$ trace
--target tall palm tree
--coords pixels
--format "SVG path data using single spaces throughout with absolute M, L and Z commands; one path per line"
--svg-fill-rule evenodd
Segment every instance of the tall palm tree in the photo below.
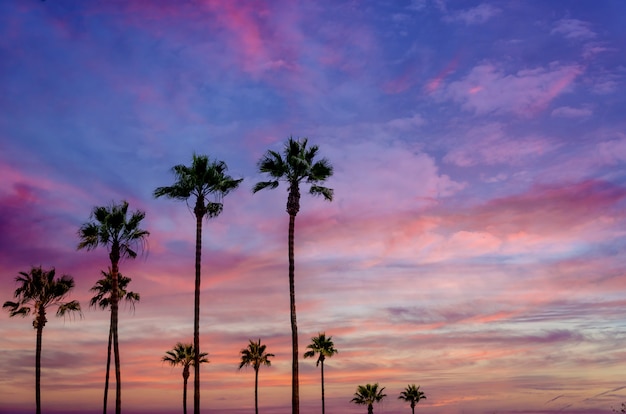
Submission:
M 253 366 L 255 373 L 255 413 L 258 414 L 258 376 L 259 370 L 262 365 L 271 366 L 270 358 L 274 357 L 276 355 L 266 352 L 266 345 L 261 343 L 261 338 L 257 342 L 250 340 L 247 348 L 245 348 L 240 351 L 241 359 L 239 366 L 240 371 L 245 366 Z
M 270 180 L 259 182 L 252 188 L 254 193 L 264 189 L 276 189 L 281 181 L 285 182 L 288 187 L 288 198 L 286 208 L 289 218 L 288 248 L 289 266 L 290 309 L 292 337 L 292 414 L 299 414 L 298 342 L 295 300 L 295 288 L 294 275 L 295 271 L 294 242 L 295 218 L 300 208 L 300 185 L 303 181 L 310 184 L 309 193 L 315 196 L 323 196 L 327 201 L 332 201 L 333 195 L 333 189 L 319 185 L 333 175 L 333 168 L 326 158 L 315 160 L 319 149 L 317 145 L 307 146 L 308 142 L 307 138 L 295 140 L 290 137 L 284 147 L 282 155 L 276 151 L 268 150 L 258 162 L 258 171 L 268 175 Z
M 324 362 L 327 357 L 329 358 L 339 352 L 334 348 L 334 344 L 332 340 L 332 336 L 326 337 L 325 333 L 319 333 L 317 337 L 311 337 L 311 343 L 307 347 L 308 351 L 304 353 L 304 358 L 309 358 L 314 357 L 317 353 L 318 357 L 316 364 L 316 366 L 321 365 L 321 381 L 322 403 L 322 414 L 326 413 L 325 412 L 324 389 Z
M 24 317 L 32 313 L 34 317 L 33 326 L 36 330 L 36 370 L 35 374 L 36 390 L 36 413 L 41 414 L 41 367 L 42 337 L 43 329 L 47 321 L 46 316 L 47 309 L 52 306 L 57 306 L 56 317 L 63 316 L 72 312 L 82 313 L 79 302 L 75 300 L 64 302 L 62 301 L 74 287 L 75 283 L 71 276 L 63 275 L 55 280 L 55 269 L 43 270 L 41 266 L 32 268 L 29 272 L 20 272 L 16 279 L 19 286 L 14 293 L 15 301 L 7 301 L 2 305 L 10 312 L 10 317 L 19 316 Z
M 97 281 L 95 285 L 89 290 L 96 293 L 89 303 L 90 307 L 99 307 L 103 310 L 110 307 L 111 301 L 112 282 L 111 269 L 107 272 L 101 271 L 103 277 Z M 140 294 L 126 290 L 131 278 L 124 276 L 120 273 L 118 276 L 118 296 L 119 300 L 125 299 L 134 309 L 134 304 L 140 300 Z M 110 321 L 109 338 L 108 336 L 107 357 L 103 409 L 103 414 L 106 414 L 107 410 L 108 393 L 110 372 L 111 351 L 112 341 L 112 325 Z
M 124 201 L 120 204 L 113 204 L 106 206 L 97 206 L 93 208 L 89 222 L 83 224 L 78 231 L 80 241 L 77 248 L 82 249 L 93 250 L 99 246 L 103 246 L 108 249 L 111 266 L 110 270 L 111 278 L 111 296 L 110 300 L 111 312 L 111 321 L 110 328 L 112 333 L 116 380 L 116 414 L 121 414 L 121 372 L 119 348 L 118 333 L 119 274 L 119 263 L 121 259 L 126 258 L 133 259 L 137 257 L 137 251 L 144 249 L 149 232 L 140 228 L 141 222 L 145 216 L 145 212 L 137 210 L 128 216 L 128 202 Z
M 182 374 L 183 378 L 183 413 L 187 414 L 187 385 L 190 374 L 190 367 L 196 363 L 196 354 L 192 344 L 184 344 L 179 341 L 172 350 L 166 351 L 166 355 L 162 357 L 162 362 L 168 362 L 171 366 L 175 366 L 179 365 L 183 366 L 183 370 Z M 208 363 L 207 353 L 199 353 L 197 359 L 198 363 Z
M 368 414 L 373 414 L 373 404 L 376 402 L 380 402 L 387 395 L 383 393 L 384 387 L 378 389 L 379 383 L 372 384 L 359 385 L 353 399 L 350 401 L 358 405 L 368 405 Z
M 191 166 L 177 165 L 171 168 L 176 180 L 172 186 L 159 187 L 155 189 L 153 195 L 157 198 L 164 196 L 171 199 L 184 200 L 188 203 L 190 198 L 194 199 L 193 211 L 196 221 L 195 272 L 194 319 L 194 347 L 197 359 L 200 354 L 199 334 L 200 312 L 201 257 L 202 233 L 202 219 L 217 217 L 223 210 L 222 198 L 237 187 L 243 179 L 234 179 L 227 174 L 227 165 L 222 161 L 209 160 L 208 156 L 193 154 Z M 196 360 L 194 366 L 194 414 L 200 414 L 200 367 L 199 360 Z M 213 201 L 208 199 L 213 197 Z
M 398 398 L 405 401 L 410 403 L 411 408 L 413 414 L 415 413 L 415 408 L 416 404 L 418 404 L 420 400 L 427 398 L 424 392 L 420 391 L 420 386 L 416 386 L 415 384 L 411 384 L 406 387 L 400 394 Z

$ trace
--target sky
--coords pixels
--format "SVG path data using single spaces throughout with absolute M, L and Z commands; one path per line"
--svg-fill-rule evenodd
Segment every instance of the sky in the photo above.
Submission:
M 367 408 L 350 403 L 357 386 L 378 382 L 388 396 L 374 408 L 377 414 L 411 412 L 397 396 L 410 383 L 426 393 L 416 412 L 438 414 L 519 413 L 609 413 L 626 401 L 626 84 L 626 3 L 620 0 L 587 1 L 341 0 L 299 1 L 133 0 L 1 0 L 0 13 L 0 300 L 11 300 L 17 273 L 38 266 L 72 276 L 77 284 L 69 297 L 82 303 L 83 318 L 50 318 L 43 332 L 42 406 L 45 413 L 101 413 L 109 313 L 88 307 L 92 287 L 109 264 L 107 250 L 77 251 L 79 226 L 88 221 L 92 207 L 128 200 L 131 209 L 146 212 L 142 227 L 150 232 L 146 253 L 119 266 L 141 299 L 134 309 L 122 306 L 119 325 L 122 370 L 122 407 L 126 414 L 181 412 L 182 370 L 161 363 L 162 356 L 178 342 L 192 342 L 195 220 L 186 203 L 152 197 L 154 188 L 173 184 L 172 166 L 190 163 L 193 152 L 227 163 L 231 177 L 244 179 L 239 188 L 225 197 L 223 214 L 204 223 L 202 259 L 201 349 L 211 361 L 202 367 L 202 413 L 244 414 L 254 410 L 254 372 L 238 369 L 239 351 L 258 337 L 276 357 L 260 371 L 259 400 L 261 412 L 280 414 L 291 412 L 291 333 L 289 319 L 286 186 L 253 194 L 252 185 L 267 178 L 257 172 L 257 162 L 268 149 L 281 151 L 288 137 L 306 137 L 335 168 L 326 185 L 335 190 L 332 203 L 304 194 L 296 223 L 296 299 L 300 354 L 319 331 L 331 336 L 339 352 L 325 363 L 326 408 L 329 413 L 364 413 Z M 12 318 L 0 311 L 0 414 L 33 412 L 35 332 L 30 319 Z M 320 371 L 313 360 L 300 358 L 301 413 L 321 412 Z

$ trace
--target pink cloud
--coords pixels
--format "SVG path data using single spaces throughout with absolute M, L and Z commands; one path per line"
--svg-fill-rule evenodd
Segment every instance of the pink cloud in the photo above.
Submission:
M 501 10 L 489 4 L 484 3 L 472 8 L 451 12 L 444 16 L 443 20 L 447 22 L 462 22 L 468 25 L 481 24 L 486 22 L 501 12 Z
M 533 136 L 521 137 L 521 138 L 510 136 L 503 123 L 490 123 L 471 127 L 465 134 L 461 144 L 453 149 L 444 157 L 444 161 L 463 167 L 468 167 L 478 165 L 486 165 L 509 164 L 517 165 L 527 160 L 540 157 L 555 150 L 557 146 L 548 139 L 543 137 Z
M 593 113 L 592 109 L 586 108 L 575 108 L 567 106 L 563 106 L 565 107 L 560 107 L 556 108 L 552 111 L 551 115 L 556 117 L 575 118 L 586 118 L 590 117 Z
M 568 18 L 563 18 L 555 23 L 554 27 L 551 32 L 551 34 L 559 34 L 569 39 L 584 40 L 590 39 L 596 37 L 596 33 L 590 28 L 591 25 L 587 22 L 581 20 Z
M 574 81 L 583 71 L 581 67 L 573 65 L 569 66 L 560 66 L 554 65 L 548 69 L 540 68 L 528 70 L 521 70 L 514 74 L 506 74 L 489 63 L 474 67 L 464 79 L 451 82 L 433 96 L 438 99 L 448 99 L 461 104 L 462 108 L 480 115 L 513 113 L 519 116 L 532 116 L 546 108 L 554 98 L 567 91 Z

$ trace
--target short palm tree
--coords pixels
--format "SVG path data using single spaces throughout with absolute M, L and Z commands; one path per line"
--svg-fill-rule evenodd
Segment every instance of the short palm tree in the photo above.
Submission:
M 304 358 L 310 358 L 319 355 L 315 366 L 321 365 L 321 384 L 322 406 L 322 414 L 325 414 L 324 387 L 324 362 L 327 357 L 329 358 L 339 352 L 334 348 L 334 344 L 332 340 L 332 336 L 326 337 L 325 333 L 319 333 L 317 337 L 311 337 L 311 343 L 307 347 L 308 351 L 304 354 Z
M 240 351 L 241 359 L 239 366 L 240 371 L 245 366 L 252 366 L 255 371 L 255 413 L 258 414 L 258 376 L 259 370 L 262 365 L 271 366 L 270 358 L 274 357 L 276 355 L 266 352 L 266 345 L 261 343 L 261 338 L 257 342 L 250 340 L 247 348 L 245 348 Z
M 90 216 L 91 220 L 80 227 L 78 234 L 80 241 L 77 248 L 82 249 L 93 250 L 99 246 L 103 246 L 108 249 L 111 265 L 110 269 L 111 279 L 111 296 L 110 300 L 111 312 L 111 322 L 110 329 L 112 333 L 116 380 L 116 414 L 121 414 L 121 372 L 119 348 L 118 333 L 119 274 L 119 263 L 122 258 L 128 258 L 133 259 L 137 257 L 137 251 L 144 248 L 149 232 L 140 228 L 141 222 L 145 218 L 145 213 L 138 210 L 128 215 L 128 202 L 124 201 L 121 203 L 94 207 Z
M 376 402 L 380 402 L 387 395 L 383 393 L 384 387 L 378 389 L 379 385 L 378 383 L 373 384 L 359 385 L 353 399 L 350 401 L 358 405 L 368 405 L 368 414 L 373 414 L 373 404 Z
M 36 348 L 35 373 L 36 413 L 41 414 L 41 367 L 42 337 L 43 329 L 47 321 L 46 316 L 47 309 L 51 306 L 57 306 L 57 317 L 73 312 L 81 313 L 80 303 L 75 300 L 67 302 L 62 301 L 74 287 L 75 283 L 71 276 L 65 275 L 55 279 L 55 269 L 45 270 L 40 267 L 32 267 L 28 273 L 20 272 L 16 279 L 19 286 L 14 293 L 15 301 L 6 301 L 3 305 L 9 312 L 11 317 L 18 316 L 24 317 L 32 313 L 34 317 L 33 326 L 36 330 Z
M 416 386 L 415 384 L 411 384 L 406 387 L 400 394 L 398 398 L 405 401 L 410 403 L 411 408 L 413 414 L 415 413 L 415 408 L 416 404 L 418 404 L 420 400 L 427 398 L 424 392 L 420 391 L 420 386 Z
M 90 307 L 98 307 L 103 310 L 109 308 L 111 303 L 112 278 L 110 268 L 108 272 L 101 271 L 103 277 L 97 281 L 95 285 L 89 290 L 96 293 L 89 303 Z M 118 276 L 118 296 L 119 300 L 125 299 L 134 309 L 134 304 L 140 300 L 140 294 L 131 291 L 127 291 L 127 287 L 131 280 L 131 278 L 124 276 L 120 273 Z M 103 409 L 103 414 L 106 414 L 107 410 L 108 392 L 109 384 L 112 338 L 112 324 L 110 321 L 109 338 L 108 336 L 107 357 L 104 394 Z
M 217 217 L 223 210 L 222 198 L 237 187 L 243 179 L 234 179 L 226 174 L 228 167 L 223 161 L 211 161 L 207 156 L 193 154 L 191 166 L 177 165 L 172 168 L 176 181 L 172 186 L 159 187 L 155 189 L 153 194 L 156 198 L 164 196 L 169 198 L 188 201 L 191 197 L 194 202 L 193 211 L 196 221 L 195 270 L 194 317 L 194 348 L 198 353 L 200 349 L 199 338 L 200 310 L 201 262 L 202 228 L 203 219 Z M 200 377 L 199 360 L 196 360 L 194 366 L 194 414 L 200 414 Z M 196 358 L 201 354 L 197 353 Z M 213 197 L 213 201 L 208 199 Z
M 333 195 L 333 189 L 320 185 L 333 175 L 333 168 L 326 158 L 315 160 L 319 150 L 317 144 L 309 147 L 307 138 L 297 139 L 289 138 L 284 147 L 282 155 L 276 151 L 268 150 L 258 162 L 258 171 L 269 176 L 269 180 L 257 183 L 253 188 L 254 193 L 264 189 L 276 189 L 281 181 L 285 182 L 288 187 L 288 198 L 286 208 L 289 218 L 288 248 L 289 270 L 290 307 L 292 338 L 292 414 L 299 414 L 298 342 L 295 299 L 295 270 L 294 247 L 295 218 L 300 208 L 300 184 L 304 182 L 310 184 L 309 193 L 315 196 L 321 196 L 328 201 L 332 201 Z
M 176 366 L 180 365 L 183 366 L 183 370 L 182 374 L 183 378 L 183 413 L 187 414 L 187 385 L 190 374 L 190 366 L 194 366 L 196 359 L 196 354 L 192 344 L 184 344 L 179 342 L 172 350 L 166 351 L 166 355 L 162 357 L 162 362 L 167 362 L 172 366 Z M 199 353 L 197 359 L 198 363 L 208 363 L 207 353 Z

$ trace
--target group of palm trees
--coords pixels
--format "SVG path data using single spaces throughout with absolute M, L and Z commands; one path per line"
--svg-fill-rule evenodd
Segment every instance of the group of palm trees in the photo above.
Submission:
M 353 399 L 350 401 L 359 405 L 367 405 L 368 409 L 368 414 L 373 414 L 373 404 L 382 401 L 387 395 L 383 393 L 385 387 L 379 388 L 379 383 L 371 384 L 359 385 Z M 401 392 L 398 398 L 409 403 L 413 414 L 415 413 L 415 407 L 419 402 L 421 400 L 427 398 L 424 392 L 420 390 L 420 386 L 416 386 L 415 384 L 410 384 Z
M 122 259 L 133 259 L 144 250 L 146 241 L 150 233 L 140 227 L 145 215 L 143 211 L 128 212 L 129 203 L 124 200 L 120 203 L 93 207 L 89 221 L 80 227 L 78 249 L 94 250 L 99 247 L 106 247 L 111 265 L 105 278 L 91 289 L 103 294 L 91 304 L 110 309 L 109 349 L 104 399 L 104 414 L 106 409 L 110 355 L 110 344 L 113 349 L 116 386 L 116 414 L 121 414 L 121 374 L 118 333 L 118 311 L 120 299 L 125 296 L 131 302 L 139 299 L 138 295 L 128 295 L 125 289 L 130 279 L 125 279 L 121 276 L 119 266 Z M 289 187 L 286 209 L 289 216 L 288 247 L 290 308 L 292 339 L 292 414 L 299 414 L 298 342 L 295 297 L 295 271 L 294 246 L 295 218 L 300 209 L 300 184 L 307 183 L 311 194 L 332 202 L 333 190 L 322 185 L 333 173 L 333 168 L 326 158 L 317 159 L 319 148 L 316 144 L 309 146 L 306 138 L 296 139 L 289 137 L 281 153 L 269 149 L 258 162 L 258 171 L 267 176 L 268 180 L 256 183 L 251 190 L 255 193 L 264 189 L 276 189 L 281 181 Z M 171 168 L 176 180 L 171 186 L 159 187 L 153 192 L 156 198 L 165 197 L 192 203 L 196 224 L 194 314 L 193 346 L 189 353 L 193 356 L 194 378 L 194 414 L 200 414 L 200 365 L 206 355 L 201 352 L 199 340 L 201 269 L 201 245 L 203 220 L 217 217 L 223 210 L 223 198 L 230 192 L 238 187 L 243 179 L 235 179 L 227 175 L 227 165 L 222 161 L 211 160 L 208 156 L 194 154 L 191 165 L 177 165 Z M 37 414 L 41 413 L 40 383 L 41 343 L 42 331 L 46 321 L 46 309 L 53 304 L 58 306 L 57 315 L 62 316 L 70 312 L 77 312 L 82 315 L 80 305 L 77 301 L 63 302 L 64 298 L 75 285 L 71 276 L 64 275 L 59 279 L 55 279 L 55 269 L 45 270 L 33 267 L 29 273 L 21 272 L 16 279 L 19 286 L 14 293 L 15 301 L 6 301 L 2 307 L 9 310 L 11 316 L 26 316 L 32 312 L 36 316 L 33 325 L 37 331 L 36 362 L 36 406 Z
M 122 275 L 119 266 L 122 259 L 133 259 L 144 250 L 149 232 L 140 227 L 146 213 L 140 210 L 129 212 L 129 203 L 124 201 L 104 206 L 97 206 L 92 209 L 89 221 L 78 229 L 78 249 L 94 250 L 98 247 L 106 247 L 111 266 L 90 290 L 96 293 L 90 302 L 90 307 L 110 308 L 110 319 L 103 410 L 106 414 L 109 383 L 109 375 L 112 347 L 116 382 L 115 413 L 121 414 L 121 370 L 118 331 L 119 302 L 123 299 L 132 305 L 140 299 L 140 294 L 126 290 L 131 279 Z M 157 198 L 165 197 L 192 203 L 196 224 L 194 312 L 193 344 L 179 342 L 161 359 L 171 365 L 183 365 L 183 409 L 186 414 L 187 384 L 190 373 L 190 367 L 194 366 L 194 414 L 200 414 L 200 364 L 208 362 L 207 353 L 202 352 L 199 344 L 202 220 L 217 217 L 223 210 L 223 198 L 243 181 L 227 176 L 227 165 L 222 161 L 210 160 L 208 156 L 193 154 L 191 166 L 177 165 L 172 168 L 175 179 L 174 185 L 155 188 L 153 195 Z M 256 183 L 251 190 L 255 193 L 264 189 L 276 189 L 282 180 L 288 187 L 286 210 L 289 216 L 288 244 L 290 311 L 292 339 L 292 414 L 299 414 L 298 342 L 295 297 L 295 267 L 294 246 L 295 218 L 300 209 L 301 183 L 308 184 L 310 194 L 332 201 L 333 190 L 322 185 L 334 172 L 327 158 L 316 159 L 319 148 L 315 145 L 309 146 L 307 138 L 297 139 L 289 138 L 281 153 L 269 149 L 258 162 L 258 171 L 267 176 L 269 180 Z M 34 314 L 33 325 L 36 331 L 36 413 L 41 414 L 41 353 L 43 328 L 47 322 L 46 313 L 50 306 L 57 306 L 57 316 L 75 313 L 82 314 L 78 301 L 63 301 L 74 286 L 74 279 L 67 274 L 55 279 L 55 269 L 45 270 L 41 267 L 34 267 L 28 272 L 20 272 L 16 279 L 19 286 L 14 293 L 15 301 L 6 301 L 2 308 L 7 308 L 11 317 Z M 259 341 L 250 340 L 247 348 L 241 349 L 241 361 L 239 367 L 252 366 L 255 371 L 255 409 L 258 414 L 258 372 L 262 365 L 269 366 L 274 355 L 266 352 L 266 346 Z M 331 338 L 320 332 L 308 346 L 304 358 L 318 356 L 316 365 L 321 366 L 322 413 L 325 413 L 324 388 L 324 360 L 337 352 Z M 368 405 L 368 412 L 373 412 L 372 404 L 385 396 L 377 384 L 373 385 L 358 386 L 353 403 Z M 415 403 L 426 396 L 414 386 L 399 397 Z

